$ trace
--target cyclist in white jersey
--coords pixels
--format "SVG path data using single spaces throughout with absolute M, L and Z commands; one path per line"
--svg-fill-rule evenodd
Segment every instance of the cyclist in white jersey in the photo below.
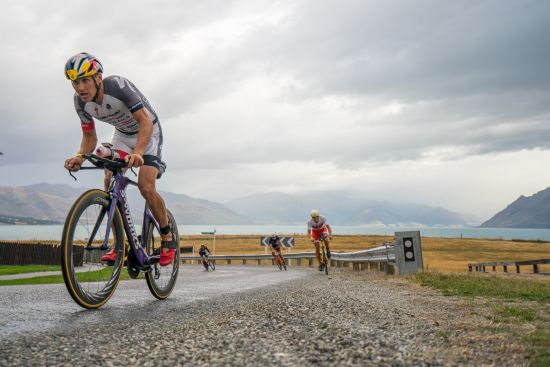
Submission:
M 65 76 L 70 80 L 75 91 L 74 100 L 75 109 L 80 119 L 83 136 L 78 153 L 65 161 L 65 168 L 71 171 L 78 171 L 84 160 L 83 155 L 94 152 L 97 142 L 94 119 L 108 123 L 116 127 L 111 143 L 113 147 L 126 161 L 129 167 L 140 167 L 138 178 L 138 187 L 159 224 L 162 239 L 160 265 L 164 266 L 172 263 L 179 240 L 172 237 L 168 221 L 165 203 L 156 189 L 155 183 L 164 170 L 164 163 L 161 164 L 162 132 L 158 117 L 146 98 L 129 80 L 119 76 L 102 77 L 103 67 L 97 58 L 87 53 L 80 53 L 69 58 L 65 66 Z M 112 261 L 117 257 L 114 249 L 101 258 L 105 261 Z M 107 190 L 112 173 L 106 170 L 105 179 L 105 187 Z
M 327 257 L 331 258 L 329 238 L 332 239 L 332 229 L 324 216 L 320 216 L 318 210 L 315 209 L 311 211 L 311 218 L 308 222 L 308 227 L 307 232 L 308 236 L 315 245 L 316 257 L 320 265 L 321 263 L 321 259 L 319 245 L 319 241 L 322 233 L 323 235 L 324 241 L 327 252 Z M 324 269 L 322 265 L 319 266 L 319 271 L 323 271 Z

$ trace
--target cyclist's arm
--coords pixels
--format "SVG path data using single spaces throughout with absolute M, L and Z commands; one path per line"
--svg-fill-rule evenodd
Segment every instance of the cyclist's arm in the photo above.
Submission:
M 153 130 L 153 123 L 147 115 L 144 108 L 142 108 L 134 112 L 133 111 L 133 116 L 139 124 L 139 130 L 137 136 L 137 141 L 132 153 L 140 156 L 141 160 L 140 165 L 143 164 L 143 156 L 149 143 L 150 142 Z M 134 166 L 134 162 L 135 158 L 131 157 L 128 160 L 130 166 Z
M 83 134 L 81 144 L 79 150 L 76 155 L 66 160 L 65 159 L 64 167 L 70 171 L 77 172 L 79 169 L 84 160 L 79 154 L 88 154 L 93 152 L 97 143 L 97 138 L 96 133 L 94 128 L 89 130 L 83 130 Z
M 92 130 L 84 131 L 83 130 L 83 134 L 80 146 L 78 153 L 84 154 L 88 154 L 93 153 L 97 144 L 97 137 L 95 129 Z
M 332 232 L 333 234 L 331 226 L 327 223 L 326 226 L 327 227 L 329 232 L 329 236 L 332 237 Z

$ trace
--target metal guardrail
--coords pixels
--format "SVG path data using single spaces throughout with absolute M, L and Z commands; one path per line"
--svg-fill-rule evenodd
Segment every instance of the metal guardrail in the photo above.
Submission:
M 330 261 L 331 266 L 342 267 L 347 267 L 351 266 L 355 270 L 377 269 L 390 273 L 394 273 L 395 260 L 394 246 L 388 243 L 385 245 L 371 249 L 354 252 L 332 252 Z M 210 255 L 210 259 L 217 261 L 226 261 L 228 265 L 235 261 L 239 261 L 243 264 L 254 263 L 261 265 L 262 260 L 273 260 L 272 254 L 262 254 L 244 255 Z M 312 266 L 316 257 L 314 252 L 302 252 L 298 253 L 287 253 L 283 255 L 290 266 L 292 264 L 292 260 L 296 261 L 296 265 L 301 266 L 303 261 L 307 261 L 307 266 Z M 199 265 L 200 256 L 193 256 L 185 255 L 179 257 L 183 264 L 196 261 Z
M 493 262 L 471 263 L 468 264 L 468 271 L 471 272 L 475 271 L 486 273 L 486 267 L 491 266 L 493 271 L 496 272 L 496 266 L 502 266 L 505 273 L 509 272 L 508 271 L 508 266 L 515 266 L 516 270 L 516 273 L 520 274 L 520 266 L 533 266 L 533 274 L 540 274 L 540 270 L 539 265 L 544 264 L 550 264 L 550 259 L 542 259 L 538 260 L 527 260 L 517 261 Z

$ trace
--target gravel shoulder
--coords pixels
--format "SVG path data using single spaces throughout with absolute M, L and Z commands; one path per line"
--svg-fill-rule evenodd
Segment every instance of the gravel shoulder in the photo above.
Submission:
M 8 339 L 0 339 L 0 366 L 17 365 L 135 365 L 146 366 L 186 364 L 200 366 L 214 365 L 337 366 L 345 365 L 370 366 L 521 366 L 529 364 L 524 347 L 506 332 L 497 330 L 484 309 L 465 299 L 441 296 L 438 292 L 418 286 L 404 279 L 369 273 L 356 273 L 343 269 L 333 269 L 334 273 L 329 278 L 311 270 L 312 275 L 262 288 L 221 295 L 212 299 L 191 302 L 179 308 L 164 308 L 161 313 L 149 307 L 135 310 L 149 314 L 147 321 L 111 318 L 108 324 L 83 324 L 74 330 L 14 335 Z

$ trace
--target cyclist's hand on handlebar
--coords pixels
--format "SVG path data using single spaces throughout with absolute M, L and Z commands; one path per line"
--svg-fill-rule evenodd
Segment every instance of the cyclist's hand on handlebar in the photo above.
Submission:
M 129 167 L 139 167 L 143 165 L 144 164 L 144 160 L 142 155 L 134 153 L 130 154 L 125 157 L 125 161 L 127 162 Z
M 64 167 L 68 170 L 72 172 L 75 172 L 79 170 L 84 160 L 83 158 L 76 156 L 65 160 Z

